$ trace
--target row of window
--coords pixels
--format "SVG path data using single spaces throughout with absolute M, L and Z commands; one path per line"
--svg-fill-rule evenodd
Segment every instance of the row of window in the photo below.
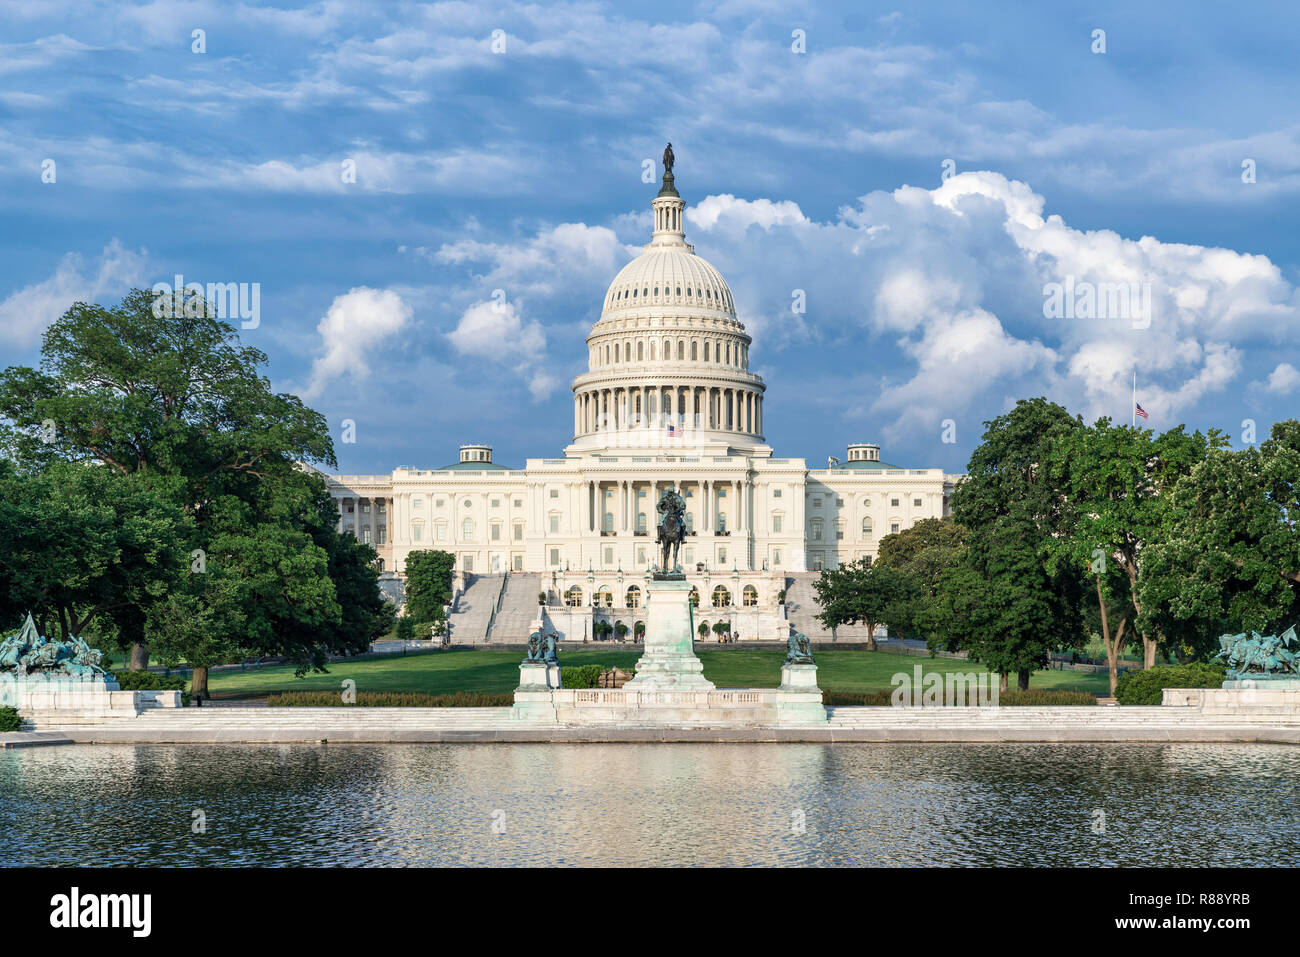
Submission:
M 730 607 L 732 603 L 732 594 L 726 586 L 718 585 L 713 590 L 710 597 L 712 607 Z M 592 603 L 594 607 L 614 608 L 614 593 L 607 587 L 602 587 L 595 590 L 592 596 Z M 642 608 L 642 592 L 639 585 L 630 585 L 623 595 L 624 602 L 621 607 L 634 608 Z M 569 588 L 564 594 L 564 604 L 569 607 L 582 607 L 584 603 L 584 589 L 576 585 Z M 758 603 L 757 588 L 747 584 L 742 591 L 742 601 L 745 607 L 756 607 Z M 692 587 L 690 594 L 691 605 L 699 608 L 700 596 L 697 587 Z
M 690 343 L 690 361 L 701 361 L 710 362 L 747 369 L 747 350 L 743 345 L 705 340 L 701 343 L 693 339 Z M 632 342 L 624 342 L 621 349 L 617 343 L 609 344 L 597 348 L 592 357 L 592 364 L 596 366 L 632 361 Z M 686 361 L 686 340 L 678 340 L 675 358 L 672 340 L 664 339 L 659 353 L 664 361 Z M 635 350 L 635 361 L 640 362 L 649 361 L 656 361 L 657 346 L 656 339 L 647 341 L 637 340 Z
M 724 306 L 734 311 L 734 304 L 729 291 L 710 287 L 699 287 L 691 285 L 663 285 L 655 284 L 636 287 L 627 287 L 614 291 L 610 298 L 610 303 L 622 306 L 643 304 L 647 301 L 662 296 L 673 296 L 688 299 L 697 299 L 708 305 Z
M 811 503 L 813 508 L 820 508 L 825 504 L 822 496 L 814 496 Z M 900 507 L 902 499 L 897 496 L 889 498 L 889 506 L 895 508 Z M 912 501 L 912 506 L 916 508 L 923 507 L 923 499 L 918 496 L 913 496 Z M 834 502 L 835 507 L 839 508 L 843 508 L 845 504 L 844 498 L 839 497 L 835 497 Z M 870 508 L 873 501 L 869 498 L 864 498 L 861 502 L 862 508 Z

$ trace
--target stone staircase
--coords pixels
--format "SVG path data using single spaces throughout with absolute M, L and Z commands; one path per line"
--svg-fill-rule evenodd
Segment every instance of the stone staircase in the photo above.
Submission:
M 503 596 L 488 640 L 495 642 L 521 644 L 526 642 L 538 613 L 538 595 L 542 590 L 542 575 L 535 573 L 521 573 L 513 572 L 508 575 Z
M 820 577 L 819 571 L 818 572 L 788 573 L 786 577 L 786 607 L 788 619 L 794 629 L 817 641 L 831 641 L 832 633 L 815 616 L 822 611 L 812 584 Z M 838 641 L 865 642 L 868 638 L 868 629 L 861 625 L 845 625 L 837 628 L 835 636 Z M 884 637 L 884 629 L 877 627 L 876 634 L 877 639 Z
M 450 639 L 452 644 L 475 644 L 487 641 L 490 623 L 505 580 L 505 574 L 471 574 L 467 586 L 450 617 Z

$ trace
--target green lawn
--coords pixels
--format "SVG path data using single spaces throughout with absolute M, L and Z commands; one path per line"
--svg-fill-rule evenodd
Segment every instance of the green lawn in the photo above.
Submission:
M 280 691 L 336 690 L 344 679 L 355 680 L 357 692 L 414 692 L 437 694 L 467 691 L 506 693 L 517 687 L 519 650 L 457 650 L 380 656 L 331 664 L 329 673 L 296 678 L 290 666 L 271 666 L 257 670 L 212 672 L 209 679 L 210 690 L 214 698 L 254 698 Z M 826 649 L 816 651 L 819 684 L 824 690 L 871 691 L 890 687 L 890 677 L 899 672 L 911 673 L 918 664 L 925 672 L 985 672 L 983 666 L 965 661 L 856 650 Z M 784 653 L 782 649 L 726 650 L 699 648 L 705 676 L 721 687 L 777 687 Z M 561 651 L 562 665 L 598 664 L 631 669 L 642 654 L 639 646 Z M 1104 694 L 1107 689 L 1107 676 L 1067 671 L 1041 671 L 1033 674 L 1030 688 L 1058 688 Z

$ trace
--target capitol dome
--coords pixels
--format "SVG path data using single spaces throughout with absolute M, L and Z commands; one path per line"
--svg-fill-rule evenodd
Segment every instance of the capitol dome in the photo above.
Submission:
M 576 448 L 589 450 L 615 446 L 680 446 L 690 444 L 746 450 L 761 446 L 762 397 L 765 387 L 760 377 L 749 372 L 750 337 L 738 318 L 731 290 L 720 272 L 684 240 L 684 206 L 670 168 L 665 173 L 662 188 L 652 202 L 654 230 L 642 253 L 621 269 L 607 289 L 600 317 L 587 338 L 589 354 L 588 372 L 574 380 Z

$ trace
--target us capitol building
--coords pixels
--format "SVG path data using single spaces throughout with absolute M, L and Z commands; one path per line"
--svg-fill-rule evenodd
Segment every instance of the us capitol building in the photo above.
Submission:
M 458 461 L 438 469 L 397 468 L 391 474 L 327 476 L 343 528 L 377 547 L 388 592 L 399 598 L 404 560 L 412 550 L 441 549 L 456 555 L 455 605 L 451 618 L 453 641 L 521 641 L 538 617 L 564 638 L 581 640 L 622 624 L 631 639 L 644 607 L 645 579 L 659 556 L 655 544 L 658 497 L 671 484 L 689 507 L 681 562 L 694 588 L 695 621 L 711 628 L 719 622 L 742 639 L 787 639 L 791 623 L 812 636 L 825 630 L 811 617 L 817 610 L 810 583 L 820 569 L 876 553 L 880 538 L 925 518 L 945 516 L 957 477 L 937 468 L 904 468 L 881 462 L 877 444 L 849 444 L 846 458 L 811 470 L 802 458 L 777 458 L 764 438 L 765 384 L 748 366 L 751 342 L 724 277 L 684 239 L 684 202 L 675 188 L 669 153 L 661 189 L 652 202 L 654 229 L 645 250 L 618 273 L 607 290 L 601 315 L 587 337 L 588 369 L 573 381 L 573 438 L 558 458 L 529 458 L 522 470 L 494 463 L 490 444 L 461 445 Z

